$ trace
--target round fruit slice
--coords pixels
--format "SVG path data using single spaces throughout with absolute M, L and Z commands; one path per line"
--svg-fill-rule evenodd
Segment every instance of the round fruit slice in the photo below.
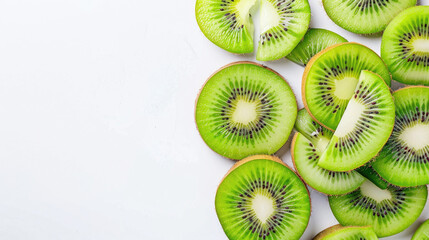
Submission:
M 311 16 L 308 0 L 260 0 L 261 22 L 261 26 L 262 32 L 260 36 L 259 44 L 256 59 L 262 61 L 269 61 L 282 58 L 289 54 L 298 44 L 308 30 Z
M 390 74 L 384 63 L 378 55 L 368 48 L 362 45 L 355 43 L 342 43 L 327 48 L 314 56 L 310 61 L 305 69 L 302 82 L 302 94 L 305 107 L 313 117 L 316 120 L 322 125 L 332 130 L 336 129 L 342 117 L 348 102 L 353 95 L 355 89 L 362 70 L 368 70 L 378 74 L 383 78 L 386 83 L 390 86 Z
M 373 164 L 374 169 L 385 179 L 389 182 L 395 185 L 405 187 L 415 186 L 429 184 L 429 87 L 408 87 L 398 90 L 393 94 L 396 110 L 395 125 L 392 134 L 386 144 Z
M 393 129 L 395 117 L 395 108 L 392 96 L 389 88 L 379 76 L 366 70 L 362 72 L 352 98 L 348 104 L 344 114 L 328 146 L 321 156 L 318 165 L 328 170 L 335 171 L 348 171 L 359 167 L 365 164 L 377 155 L 387 141 Z
M 195 9 L 197 22 L 201 30 L 208 39 L 218 46 L 228 51 L 235 53 L 248 53 L 253 52 L 253 24 L 249 16 L 249 12 L 256 3 L 257 0 L 197 0 Z
M 314 55 L 330 46 L 340 43 L 347 42 L 347 40 L 341 36 L 331 31 L 323 29 L 314 28 L 308 30 L 303 39 L 293 50 L 286 58 L 300 65 L 306 66 L 307 64 Z
M 369 240 L 377 240 L 378 238 L 373 229 L 369 226 L 364 227 L 360 226 L 348 226 L 344 227 L 340 225 L 336 225 L 322 231 L 313 238 L 313 240 L 364 240 L 362 239 Z
M 396 0 L 392 1 L 386 0 L 323 0 L 324 8 L 331 20 L 341 27 L 349 31 L 360 34 L 369 34 L 383 31 L 391 20 L 399 13 L 406 8 L 416 5 L 416 0 Z
M 387 237 L 399 233 L 411 225 L 420 215 L 426 203 L 428 194 L 426 186 L 422 186 L 413 188 L 398 188 L 390 185 L 386 190 L 382 190 L 369 181 L 365 181 L 359 189 L 346 195 L 340 196 L 329 196 L 329 201 L 332 212 L 341 225 L 345 226 L 349 225 L 364 226 L 372 226 L 378 237 Z
M 419 228 L 416 231 L 413 236 L 411 240 L 428 240 L 429 238 L 429 220 L 427 220 L 422 224 L 421 224 Z
M 429 85 L 429 6 L 417 6 L 405 10 L 392 20 L 383 34 L 381 46 L 381 56 L 386 63 L 394 79 L 402 83 L 415 85 L 420 84 L 425 85 Z
M 343 172 L 334 172 L 323 169 L 317 165 L 320 156 L 328 144 L 333 133 L 313 121 L 305 109 L 299 110 L 295 128 L 300 132 L 295 134 L 292 142 L 291 153 L 294 165 L 297 172 L 306 183 L 313 188 L 325 194 L 332 195 L 340 195 L 348 193 L 356 189 L 362 184 L 365 179 L 357 171 Z
M 297 105 L 295 97 L 287 82 L 279 75 L 270 69 L 250 62 L 237 62 L 223 68 L 210 77 L 200 92 L 196 105 L 196 123 L 201 136 L 208 146 L 216 152 L 228 158 L 235 159 L 241 159 L 248 156 L 258 154 L 273 154 L 285 144 L 293 128 L 297 113 Z
M 306 228 L 309 220 L 311 208 L 309 195 L 305 185 L 294 172 L 285 165 L 280 159 L 270 156 L 259 155 L 244 159 L 236 164 L 224 178 L 217 190 L 215 203 L 216 207 L 216 211 L 220 222 L 226 234 L 230 240 L 250 240 L 273 239 L 281 239 L 298 240 L 301 236 Z

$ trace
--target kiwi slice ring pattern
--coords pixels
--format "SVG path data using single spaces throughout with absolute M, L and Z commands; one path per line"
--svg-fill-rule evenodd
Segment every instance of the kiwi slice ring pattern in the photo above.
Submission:
M 216 211 L 221 225 L 229 239 L 234 240 L 252 240 L 281 239 L 298 240 L 306 229 L 309 220 L 311 209 L 310 199 L 307 188 L 297 175 L 279 159 L 275 157 L 266 155 L 257 155 L 242 160 L 236 163 L 223 179 L 218 188 L 215 201 Z
M 357 240 L 357 239 L 361 240 L 365 239 L 366 240 L 378 240 L 378 238 L 371 226 L 342 226 L 339 224 L 328 228 L 322 231 L 313 238 L 313 240 Z
M 216 152 L 228 158 L 237 160 L 256 154 L 273 154 L 285 144 L 293 128 L 297 113 L 297 105 L 295 97 L 289 85 L 279 74 L 268 68 L 251 62 L 236 62 L 222 68 L 209 78 L 202 89 L 197 100 L 195 114 L 196 124 L 201 136 L 208 146 Z

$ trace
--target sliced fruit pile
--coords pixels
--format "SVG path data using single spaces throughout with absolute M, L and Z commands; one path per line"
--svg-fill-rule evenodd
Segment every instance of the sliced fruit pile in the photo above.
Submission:
M 300 239 L 309 222 L 311 207 L 308 186 L 326 195 L 332 212 L 339 224 L 324 230 L 315 236 L 315 240 L 328 239 L 376 239 L 393 235 L 403 231 L 416 221 L 422 213 L 428 197 L 429 171 L 429 6 L 416 6 L 416 0 L 323 0 L 323 5 L 329 17 L 337 24 L 347 30 L 362 34 L 371 34 L 385 30 L 381 38 L 381 57 L 366 46 L 352 42 L 333 32 L 323 29 L 308 29 L 310 10 L 306 0 L 197 0 L 196 15 L 199 26 L 208 39 L 224 49 L 236 53 L 253 52 L 253 26 L 250 15 L 259 4 L 262 28 L 257 55 L 257 60 L 271 60 L 285 58 L 305 67 L 302 79 L 302 102 L 305 108 L 298 111 L 294 93 L 285 79 L 272 69 L 252 62 L 237 62 L 227 65 L 214 73 L 203 86 L 196 101 L 195 118 L 198 131 L 207 145 L 217 153 L 229 159 L 239 160 L 223 178 L 216 193 L 215 206 L 220 223 L 227 237 L 232 240 Z M 294 127 L 296 131 L 291 142 L 291 153 L 294 170 L 274 155 L 288 140 Z M 429 240 L 429 219 L 415 232 L 413 239 Z M 420 86 L 408 86 L 393 92 L 390 88 L 392 80 Z

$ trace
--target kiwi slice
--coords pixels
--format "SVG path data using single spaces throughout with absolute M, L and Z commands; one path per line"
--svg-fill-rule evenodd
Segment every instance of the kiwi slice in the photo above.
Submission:
M 427 196 L 428 192 L 426 186 L 422 186 L 410 188 L 400 188 L 390 185 L 387 189 L 383 190 L 379 188 L 369 181 L 365 181 L 356 191 L 342 196 L 328 196 L 329 204 L 334 215 L 341 225 L 372 226 L 378 237 L 387 237 L 399 233 L 411 225 L 419 217 L 422 212 L 427 200 Z
M 289 168 L 279 159 L 273 156 L 261 155 L 257 155 L 242 160 L 236 163 L 223 179 L 218 188 L 215 201 L 216 211 L 220 222 L 226 234 L 230 240 L 252 240 L 275 239 L 288 239 L 290 240 L 299 239 L 305 230 L 309 220 L 311 210 L 310 199 L 306 186 L 293 171 Z
M 251 62 L 236 62 L 222 68 L 209 78 L 203 87 L 197 100 L 195 117 L 197 126 L 201 136 L 208 146 L 216 152 L 230 159 L 238 159 L 257 154 L 273 154 L 285 144 L 293 128 L 297 113 L 297 105 L 295 97 L 289 85 L 279 74 L 268 68 Z
M 351 32 L 362 34 L 370 34 L 383 31 L 391 20 L 404 9 L 416 5 L 416 0 L 341 0 L 323 0 L 324 8 L 331 20 L 341 27 Z
M 369 70 L 381 76 L 386 83 L 390 86 L 390 74 L 385 64 L 377 54 L 368 48 L 358 43 L 342 43 L 329 47 L 315 55 L 310 61 L 305 69 L 302 81 L 302 93 L 304 106 L 316 121 L 331 130 L 335 130 L 339 124 L 348 102 L 353 95 L 355 88 L 357 84 L 362 70 Z
M 355 170 L 367 179 L 371 181 L 373 183 L 378 187 L 382 189 L 386 189 L 388 187 L 389 183 L 385 180 L 374 170 L 372 166 L 372 162 L 370 162 Z
M 333 133 L 319 125 L 312 119 L 305 109 L 303 109 L 298 112 L 297 122 L 296 120 L 295 128 L 300 132 L 296 133 L 292 141 L 291 152 L 293 163 L 297 172 L 307 184 L 318 191 L 328 195 L 339 195 L 348 193 L 356 189 L 362 184 L 365 179 L 356 171 L 344 172 L 334 172 L 323 169 L 317 165 L 320 156 L 328 144 Z
M 421 224 L 414 234 L 411 240 L 429 240 L 429 220 L 427 220 L 422 224 Z
M 335 171 L 348 171 L 360 167 L 375 157 L 387 141 L 393 129 L 395 117 L 395 107 L 390 90 L 381 77 L 374 73 L 364 70 L 361 74 L 358 83 L 351 99 L 348 104 L 343 116 L 328 146 L 321 156 L 318 165 L 328 170 Z
M 389 182 L 395 185 L 405 187 L 415 186 L 429 184 L 429 87 L 406 87 L 397 91 L 393 94 L 396 110 L 396 117 L 393 132 L 386 144 L 373 164 L 374 169 L 385 179 Z
M 405 10 L 392 20 L 383 34 L 381 45 L 381 56 L 386 63 L 394 79 L 405 84 L 418 85 L 429 85 L 429 6 L 417 6 Z
M 368 240 L 377 240 L 378 238 L 373 229 L 369 226 L 347 226 L 335 225 L 324 230 L 318 234 L 312 239 L 315 240 Z
M 319 52 L 328 47 L 340 43 L 347 42 L 347 40 L 341 36 L 331 31 L 324 29 L 313 28 L 308 30 L 303 39 L 293 50 L 286 58 L 300 65 L 306 66 L 310 59 Z

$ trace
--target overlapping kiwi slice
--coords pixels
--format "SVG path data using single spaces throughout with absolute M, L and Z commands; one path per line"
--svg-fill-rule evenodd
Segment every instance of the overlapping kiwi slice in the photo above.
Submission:
M 374 73 L 364 70 L 361 74 L 355 90 L 351 99 L 348 104 L 343 116 L 328 146 L 321 156 L 318 165 L 328 170 L 335 171 L 348 171 L 359 167 L 365 164 L 376 156 L 388 139 L 393 129 L 395 117 L 395 108 L 390 89 L 385 83 L 381 77 Z
M 368 48 L 357 43 L 342 43 L 329 47 L 315 55 L 310 61 L 305 69 L 302 81 L 302 96 L 305 107 L 316 121 L 322 125 L 332 130 L 336 129 L 342 117 L 346 107 L 350 99 L 353 95 L 362 70 L 369 70 L 381 76 L 386 83 L 390 86 L 390 74 L 385 64 L 377 54 Z
M 394 79 L 405 84 L 418 85 L 418 84 L 429 85 L 429 6 L 417 6 L 405 10 L 395 17 L 388 26 L 383 34 L 381 45 L 381 56 L 386 63 Z
M 308 30 L 301 42 L 299 43 L 287 57 L 290 60 L 300 65 L 306 66 L 310 59 L 316 54 L 330 46 L 340 43 L 347 42 L 347 40 L 338 34 L 325 29 L 313 28 Z
M 294 165 L 297 172 L 306 183 L 313 188 L 325 194 L 332 195 L 339 195 L 348 193 L 356 189 L 362 184 L 365 179 L 357 171 L 343 172 L 333 172 L 322 168 L 317 165 L 320 156 L 323 152 L 328 144 L 333 134 L 332 132 L 321 126 L 313 120 L 305 109 L 299 110 L 295 127 L 299 132 L 295 134 L 292 142 L 291 153 Z
M 196 16 L 198 24 L 200 28 L 207 38 L 220 47 L 228 51 L 235 53 L 248 53 L 253 52 L 253 23 L 250 14 L 258 3 L 260 4 L 261 20 L 261 31 L 257 53 L 257 60 L 268 61 L 282 58 L 289 54 L 302 38 L 308 29 L 311 15 L 308 0 L 197 0 L 196 7 Z
M 429 220 L 426 220 L 425 222 L 421 224 L 414 234 L 411 240 L 429 240 Z
M 228 158 L 238 159 L 257 154 L 273 154 L 285 144 L 293 128 L 297 113 L 297 105 L 295 97 L 287 82 L 278 74 L 272 70 L 257 64 L 249 62 L 237 62 L 226 66 L 218 71 L 208 79 L 201 91 L 197 100 L 195 116 L 198 129 L 203 139 L 212 150 Z
M 393 94 L 396 110 L 396 117 L 393 132 L 386 144 L 373 164 L 374 169 L 385 179 L 389 182 L 395 185 L 405 187 L 429 184 L 429 87 L 418 86 L 404 88 L 397 91 Z
M 322 231 L 313 238 L 313 240 L 377 240 L 378 238 L 372 227 L 368 226 L 346 226 L 336 225 Z
M 307 226 L 309 220 L 311 208 L 309 195 L 305 185 L 293 171 L 289 168 L 279 159 L 273 156 L 261 155 L 246 158 L 236 163 L 224 178 L 218 188 L 215 201 L 216 211 L 220 222 L 226 234 L 230 240 L 249 240 L 282 239 L 296 240 L 300 238 Z
M 383 31 L 391 20 L 399 13 L 406 8 L 416 5 L 416 0 L 323 0 L 324 8 L 331 20 L 341 27 L 349 31 L 360 34 L 370 34 Z
M 349 225 L 360 226 L 372 226 L 378 237 L 387 237 L 399 233 L 411 225 L 421 214 L 426 203 L 428 192 L 426 186 L 422 186 L 410 188 L 399 188 L 391 185 L 385 191 L 379 188 L 369 181 L 365 181 L 357 190 L 342 196 L 329 196 L 329 203 L 332 211 L 339 223 L 345 226 Z

